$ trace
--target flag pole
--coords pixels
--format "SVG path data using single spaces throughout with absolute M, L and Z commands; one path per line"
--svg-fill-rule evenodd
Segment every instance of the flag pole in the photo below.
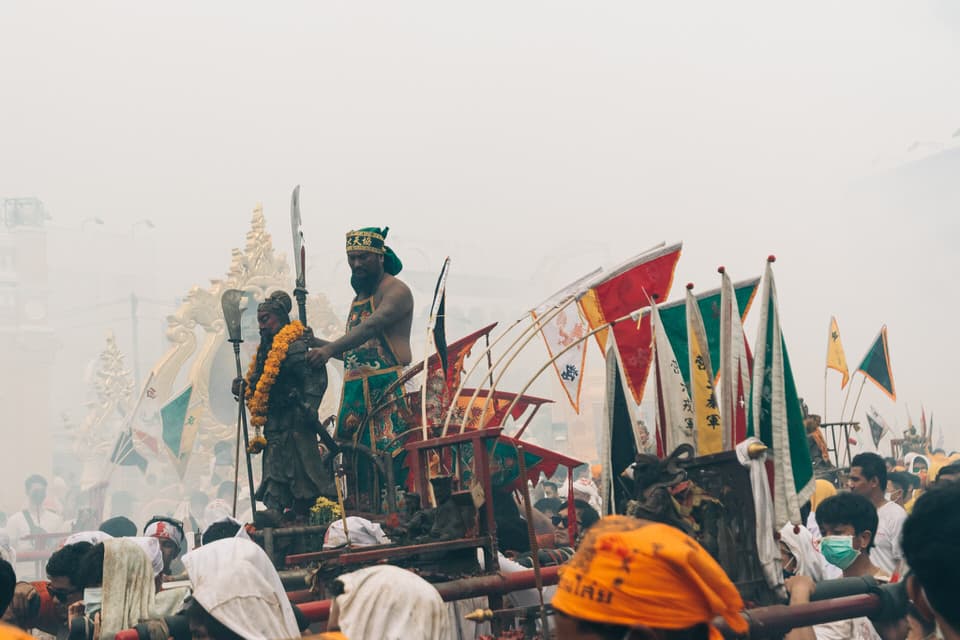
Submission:
M 823 415 L 823 422 L 828 422 L 827 409 L 827 389 L 829 365 L 831 332 L 832 328 L 832 318 L 831 320 L 831 325 L 828 329 L 828 344 L 825 364 L 824 379 L 824 392 Z
M 428 363 L 432 345 L 435 351 L 436 345 L 434 333 L 439 312 L 440 301 L 445 295 L 446 279 L 450 264 L 450 258 L 446 257 L 438 281 L 428 320 L 427 332 L 425 344 L 422 372 L 423 380 L 421 387 L 421 401 L 422 437 L 425 441 L 428 437 L 427 412 L 426 402 L 429 377 Z M 447 363 L 441 362 L 441 371 L 445 372 Z M 438 351 L 438 360 L 440 355 Z
M 504 370 L 509 366 L 513 359 L 537 334 L 544 323 L 550 321 L 571 303 L 576 300 L 575 294 L 541 317 L 537 317 L 525 328 L 493 363 L 492 369 L 497 369 L 502 361 L 507 360 Z M 459 433 L 464 433 L 470 412 L 484 386 L 482 381 L 474 391 L 464 411 L 464 415 L 461 421 Z M 483 411 L 487 410 L 491 399 L 502 375 L 502 371 L 495 379 L 491 371 L 490 378 L 493 380 L 490 385 L 490 392 L 483 406 Z M 453 406 L 452 403 L 447 416 L 444 432 L 452 417 Z M 461 386 L 454 397 L 458 398 L 463 386 L 469 374 L 461 380 Z M 478 358 L 471 372 L 478 366 L 483 359 Z M 493 340 L 491 348 L 496 345 L 497 340 Z M 524 316 L 525 319 L 531 312 L 527 312 Z M 522 317 L 518 322 L 522 321 Z
M 493 370 L 497 368 L 502 361 L 510 355 L 516 345 L 527 336 L 530 331 L 535 329 L 534 336 L 544 321 L 551 320 L 566 307 L 570 300 L 566 298 L 562 298 L 541 318 L 534 316 L 533 322 L 527 325 L 524 329 L 492 364 L 488 363 L 488 367 L 491 393 L 497 383 L 493 376 Z M 536 307 L 525 312 L 495 339 L 488 346 L 483 355 L 491 358 L 492 349 L 517 326 L 534 313 Z M 462 376 L 453 398 L 458 399 L 468 380 L 484 359 L 479 356 L 467 372 Z M 551 300 L 585 279 L 598 275 L 599 269 L 565 287 L 546 300 Z M 447 433 L 456 405 L 453 401 L 448 409 L 444 424 L 443 433 Z M 469 416 L 469 412 L 476 400 L 482 387 L 482 383 L 476 389 L 465 409 L 464 416 Z M 460 433 L 465 430 L 466 418 L 461 422 Z M 570 293 L 571 297 L 576 298 L 575 293 Z
M 866 381 L 866 376 L 864 376 L 859 390 L 852 410 L 850 416 L 850 420 L 847 422 L 852 422 L 854 416 Z M 841 416 L 841 422 L 842 420 L 842 414 Z
M 610 273 L 605 273 L 598 269 L 568 285 L 550 297 L 543 303 L 529 310 L 490 345 L 490 350 L 511 329 L 521 322 L 528 316 L 534 315 L 534 322 L 527 326 L 522 333 L 504 352 L 493 365 L 495 369 L 504 358 L 510 357 L 504 368 L 507 369 L 517 354 L 511 354 L 514 347 L 521 342 L 531 329 L 536 329 L 518 348 L 517 353 L 525 347 L 536 333 L 540 332 L 542 326 L 555 317 L 572 302 L 579 299 L 581 294 L 606 279 L 622 272 L 623 264 Z M 478 385 L 465 408 L 464 415 L 460 427 L 460 433 L 464 433 L 471 408 L 475 403 L 483 385 Z M 666 246 L 664 242 L 660 242 L 630 259 L 635 261 Z M 467 380 L 481 361 L 479 357 L 468 373 L 463 378 L 453 398 L 458 398 Z M 536 317 L 533 311 L 556 299 L 555 305 L 542 317 Z M 503 373 L 493 382 L 482 412 L 487 412 L 490 400 L 494 397 L 496 385 Z M 444 425 L 445 434 L 453 414 L 454 406 L 452 403 Z
M 845 409 L 847 405 L 852 388 L 852 378 L 859 370 L 854 372 L 851 376 L 851 380 L 848 387 L 842 406 L 840 416 L 840 421 L 843 422 L 843 417 L 845 413 Z M 864 377 L 864 383 L 866 378 Z
M 633 315 L 637 310 L 598 326 L 590 331 L 580 338 L 573 341 L 563 349 L 547 360 L 542 367 L 538 369 L 517 394 L 503 415 L 510 415 L 519 399 L 527 392 L 537 378 L 546 370 L 553 365 L 556 360 L 578 345 L 604 329 L 608 329 L 622 321 L 632 319 Z
M 484 402 L 480 415 L 482 421 L 495 395 L 496 388 L 505 373 L 516 358 L 523 350 L 538 334 L 542 326 L 550 321 L 571 304 L 578 300 L 577 294 L 572 296 L 542 317 L 536 317 L 534 321 L 514 343 L 511 347 L 517 347 L 512 351 L 505 351 L 493 366 L 497 367 L 504 358 L 508 358 L 497 375 Z M 470 410 L 475 403 L 481 389 L 483 385 L 478 385 L 467 406 L 460 427 L 460 433 L 464 433 Z M 536 329 L 532 333 L 529 329 Z M 481 425 L 485 426 L 486 420 Z

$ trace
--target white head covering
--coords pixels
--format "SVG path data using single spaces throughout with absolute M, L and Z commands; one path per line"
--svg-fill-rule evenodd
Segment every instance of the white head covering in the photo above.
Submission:
M 811 532 L 804 526 L 797 526 L 787 522 L 780 531 L 780 539 L 788 548 L 797 561 L 796 574 L 810 577 L 817 582 L 823 579 L 822 570 L 822 565 L 818 557 L 819 553 L 814 545 L 814 541 Z
M 64 540 L 61 546 L 62 547 L 82 542 L 84 542 L 95 545 L 113 538 L 110 534 L 100 531 L 85 531 L 81 532 L 77 532 L 70 535 Z
M 147 525 L 144 530 L 144 536 L 160 539 L 167 539 L 173 541 L 181 552 L 186 550 L 185 540 L 181 530 L 168 522 L 164 521 L 157 521 Z
M 251 539 L 243 523 L 229 515 L 226 515 L 214 521 L 210 522 L 204 530 L 201 536 L 201 539 L 205 539 L 207 531 L 211 527 L 216 524 L 223 523 L 231 523 L 237 525 L 239 528 L 233 537 L 247 540 Z
M 140 545 L 129 538 L 118 538 L 104 541 L 103 594 L 101 632 L 100 638 L 104 640 L 112 640 L 118 631 L 129 628 L 150 617 L 150 612 L 154 602 L 155 585 L 154 581 L 155 575 L 150 561 Z
M 157 538 L 149 537 L 132 537 L 127 539 L 139 546 L 145 553 L 150 561 L 155 576 L 160 574 L 163 571 L 164 563 L 161 549 Z
M 340 576 L 337 580 L 343 584 L 344 592 L 334 599 L 339 611 L 339 625 L 343 634 L 349 638 L 376 638 L 384 640 L 445 640 L 450 637 L 451 633 L 446 607 L 435 588 L 414 573 L 392 565 L 377 565 Z
M 215 619 L 247 640 L 272 640 L 280 638 L 297 638 L 301 635 L 292 609 L 278 574 L 264 551 L 252 541 L 239 538 L 232 538 L 214 541 L 187 554 L 183 560 L 193 587 L 193 598 Z
M 359 516 L 348 516 L 346 519 L 351 545 L 359 547 L 388 544 L 392 542 L 383 531 L 381 525 Z M 347 541 L 344 531 L 343 519 L 339 518 L 329 525 L 324 537 L 323 549 L 335 548 L 346 545 Z
M 210 524 L 231 517 L 232 510 L 230 506 L 226 501 L 219 499 L 215 499 L 208 503 L 204 510 L 203 517 L 204 521 Z
M 904 465 L 908 472 L 916 475 L 920 472 L 914 469 L 914 463 L 917 459 L 924 461 L 928 470 L 930 469 L 930 461 L 926 456 L 914 452 L 910 452 L 904 456 Z

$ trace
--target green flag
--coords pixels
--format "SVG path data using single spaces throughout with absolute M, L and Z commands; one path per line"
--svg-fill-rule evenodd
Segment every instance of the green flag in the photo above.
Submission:
M 883 390 L 892 400 L 896 401 L 896 394 L 891 368 L 886 326 L 884 325 L 857 370 L 861 372 Z
M 678 301 L 659 306 L 660 318 L 679 365 L 685 384 L 690 388 L 690 374 L 686 308 L 685 301 Z M 720 289 L 716 288 L 695 296 L 702 317 L 712 363 L 720 363 L 720 339 L 721 297 Z M 738 282 L 734 285 L 735 293 L 742 320 L 746 315 L 757 289 L 760 278 Z
M 803 525 L 799 509 L 813 494 L 814 478 L 800 403 L 785 342 L 780 325 L 776 291 L 771 265 L 768 261 L 762 294 L 760 326 L 754 349 L 754 368 L 749 409 L 747 436 L 757 437 L 772 450 L 774 463 L 773 479 L 775 524 L 778 529 L 788 522 Z
M 187 417 L 192 390 L 192 384 L 160 409 L 160 414 L 162 426 L 162 439 L 170 451 L 174 459 L 179 460 L 184 433 L 184 427 Z

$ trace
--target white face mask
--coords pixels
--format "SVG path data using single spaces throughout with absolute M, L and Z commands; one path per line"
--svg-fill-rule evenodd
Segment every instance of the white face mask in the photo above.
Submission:
M 103 591 L 102 587 L 96 587 L 94 588 L 85 588 L 83 594 L 83 600 L 85 608 L 85 612 L 86 616 L 91 617 L 102 608 Z

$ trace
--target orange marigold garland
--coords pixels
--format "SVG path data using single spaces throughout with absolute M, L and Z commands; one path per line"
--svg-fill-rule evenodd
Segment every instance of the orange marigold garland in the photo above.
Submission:
M 252 454 L 260 453 L 266 447 L 267 441 L 262 432 L 262 428 L 266 424 L 270 393 L 279 373 L 281 365 L 285 359 L 290 345 L 304 334 L 305 328 L 301 322 L 295 320 L 288 324 L 276 334 L 273 340 L 271 348 L 264 363 L 263 370 L 257 382 L 255 387 L 251 384 L 251 380 L 256 370 L 256 354 L 251 362 L 246 379 L 247 383 L 245 397 L 250 414 L 250 422 L 254 428 L 255 432 L 248 445 L 248 452 Z

